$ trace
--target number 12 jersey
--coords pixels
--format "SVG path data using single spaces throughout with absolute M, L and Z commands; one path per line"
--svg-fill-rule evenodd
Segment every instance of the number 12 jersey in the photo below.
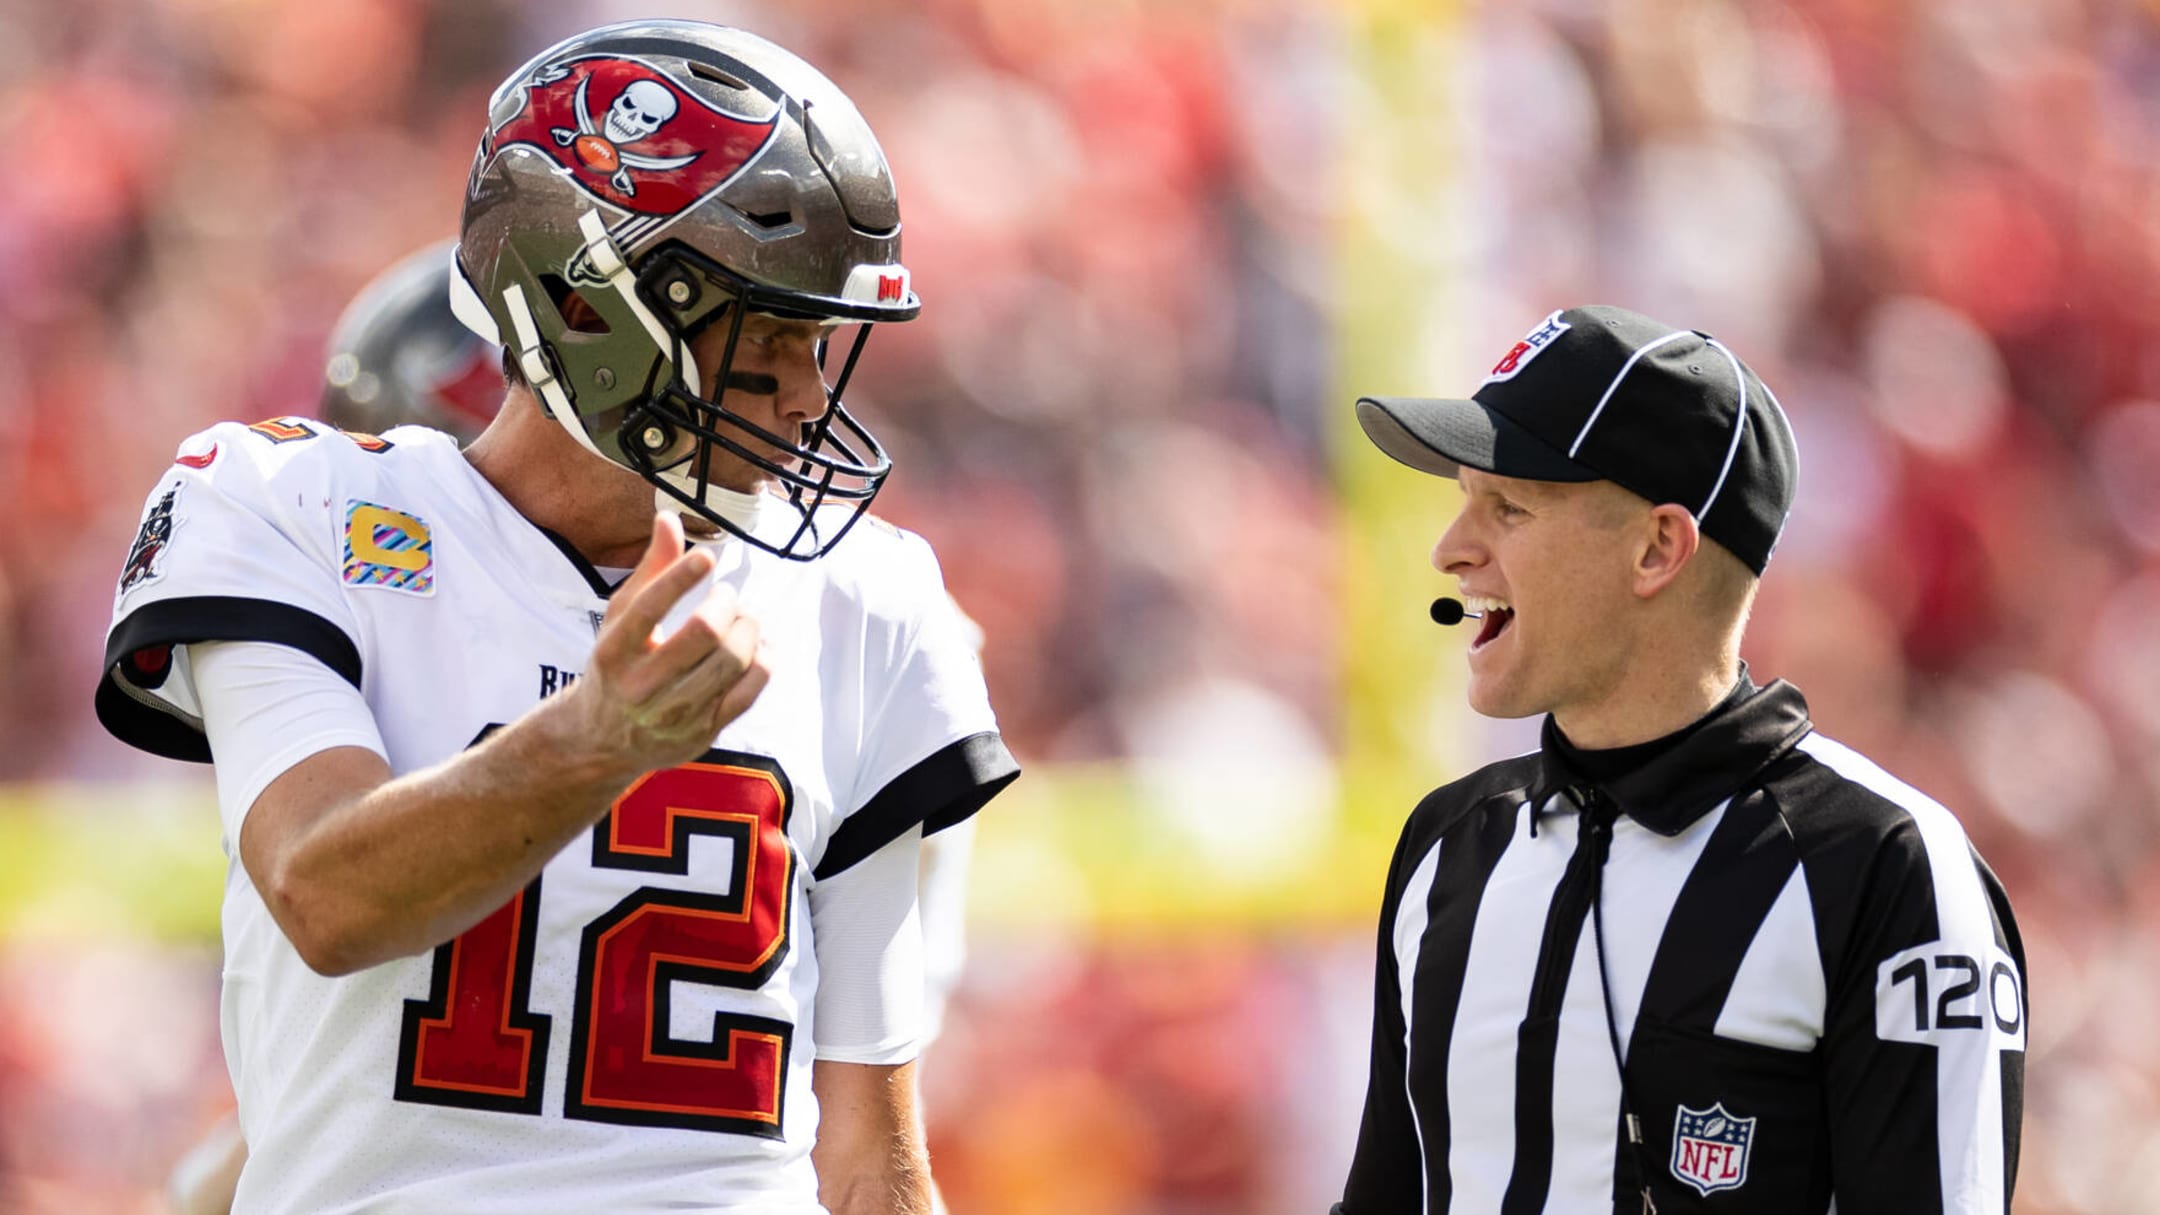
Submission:
M 896 1064 L 914 1055 L 915 1009 L 832 1008 L 820 1033 L 819 891 L 871 870 L 888 849 L 967 818 L 1017 774 L 991 714 L 974 648 L 924 541 L 871 521 L 822 560 L 791 563 L 733 541 L 719 547 L 717 573 L 762 625 L 772 682 L 697 762 L 643 776 L 506 906 L 434 951 L 332 979 L 310 971 L 276 925 L 237 857 L 243 816 L 268 780 L 327 745 L 371 745 L 401 774 L 442 762 L 578 678 L 607 605 L 608 581 L 562 541 L 525 520 L 439 433 L 407 427 L 374 439 L 287 418 L 250 427 L 225 423 L 190 439 L 152 494 L 119 585 L 97 702 L 101 720 L 126 742 L 176 759 L 211 760 L 194 666 L 204 642 L 269 643 L 364 697 L 374 737 L 320 731 L 295 712 L 290 739 L 251 739 L 249 771 L 218 770 L 227 853 L 223 1034 L 250 1154 L 238 1211 L 815 1211 L 813 1060 Z

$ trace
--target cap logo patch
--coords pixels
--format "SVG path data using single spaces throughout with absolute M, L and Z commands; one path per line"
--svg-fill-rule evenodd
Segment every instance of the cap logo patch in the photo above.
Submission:
M 544 66 L 525 82 L 525 107 L 492 132 L 482 150 L 485 159 L 517 145 L 547 154 L 585 193 L 618 208 L 646 216 L 672 216 L 724 185 L 761 151 L 777 130 L 777 112 L 763 121 L 721 112 L 648 63 L 615 56 L 587 56 Z
M 395 590 L 431 597 L 434 587 L 431 532 L 424 522 L 412 515 L 360 500 L 348 501 L 343 562 L 343 581 L 349 585 Z
M 1676 1111 L 1671 1173 L 1705 1197 L 1716 1191 L 1738 1188 L 1744 1184 L 1757 1118 L 1738 1118 L 1719 1103 L 1703 1111 L 1682 1105 Z
M 1483 383 L 1511 380 L 1524 366 L 1555 341 L 1572 326 L 1560 319 L 1562 312 L 1556 311 L 1509 350 L 1495 365 Z
M 169 546 L 176 523 L 175 506 L 182 484 L 176 482 L 162 493 L 145 514 L 134 542 L 128 554 L 117 592 L 123 596 L 143 585 L 156 581 L 164 572 L 161 566 L 162 559 Z

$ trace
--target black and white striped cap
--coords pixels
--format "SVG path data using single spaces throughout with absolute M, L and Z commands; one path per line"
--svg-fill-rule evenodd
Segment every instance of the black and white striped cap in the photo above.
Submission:
M 1366 397 L 1356 403 L 1358 418 L 1366 433 L 1384 453 L 1418 470 L 1452 478 L 1465 465 L 1502 476 L 1549 481 L 1610 480 L 1654 503 L 1675 503 L 1690 509 L 1702 531 L 1760 574 L 1765 568 L 1791 506 L 1798 461 L 1793 431 L 1771 391 L 1724 344 L 1702 332 L 1674 328 L 1623 308 L 1590 305 L 1555 313 L 1511 349 L 1469 400 Z

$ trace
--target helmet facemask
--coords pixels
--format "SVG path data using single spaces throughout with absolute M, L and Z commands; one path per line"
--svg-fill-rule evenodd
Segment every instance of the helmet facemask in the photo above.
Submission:
M 612 436 L 625 464 L 654 485 L 664 501 L 726 529 L 758 547 L 788 558 L 808 560 L 832 549 L 873 501 L 891 471 L 891 461 L 872 432 L 846 409 L 842 398 L 868 340 L 872 320 L 832 314 L 828 302 L 758 286 L 686 246 L 672 243 L 642 261 L 635 288 L 644 303 L 671 332 L 673 355 L 647 399 L 625 411 Z M 732 381 L 746 317 L 752 313 L 817 322 L 829 328 L 816 347 L 826 408 L 792 436 L 777 434 L 728 408 L 728 393 L 747 391 Z M 769 479 L 757 511 L 746 511 L 742 493 L 714 479 L 714 458 L 724 451 Z M 691 343 L 714 325 L 726 326 L 726 339 L 713 377 L 714 397 L 703 396 Z M 784 506 L 794 522 L 777 527 L 764 516 L 774 506 Z

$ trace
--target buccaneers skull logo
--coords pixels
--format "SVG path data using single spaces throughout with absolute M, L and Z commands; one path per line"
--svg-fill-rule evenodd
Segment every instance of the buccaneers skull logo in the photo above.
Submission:
M 120 583 L 120 591 L 124 593 L 143 583 L 155 579 L 160 573 L 159 560 L 170 542 L 173 530 L 175 501 L 180 489 L 177 485 L 166 491 L 144 517 L 136 539 L 128 555 Z
M 601 134 L 594 130 L 587 102 L 591 78 L 588 74 L 578 85 L 574 106 L 578 129 L 551 128 L 550 135 L 559 146 L 568 147 L 587 169 L 610 174 L 609 184 L 626 196 L 634 197 L 637 191 L 630 169 L 658 172 L 681 168 L 697 160 L 703 152 L 671 157 L 646 156 L 625 150 L 655 133 L 678 113 L 679 105 L 675 95 L 655 80 L 635 79 L 619 93 L 607 111 Z
M 582 189 L 617 207 L 644 215 L 672 215 L 726 184 L 761 150 L 777 128 L 776 115 L 760 119 L 726 113 L 710 105 L 652 65 L 633 59 L 600 55 L 545 66 L 525 82 L 526 106 L 492 133 L 492 154 L 517 144 L 548 154 Z

